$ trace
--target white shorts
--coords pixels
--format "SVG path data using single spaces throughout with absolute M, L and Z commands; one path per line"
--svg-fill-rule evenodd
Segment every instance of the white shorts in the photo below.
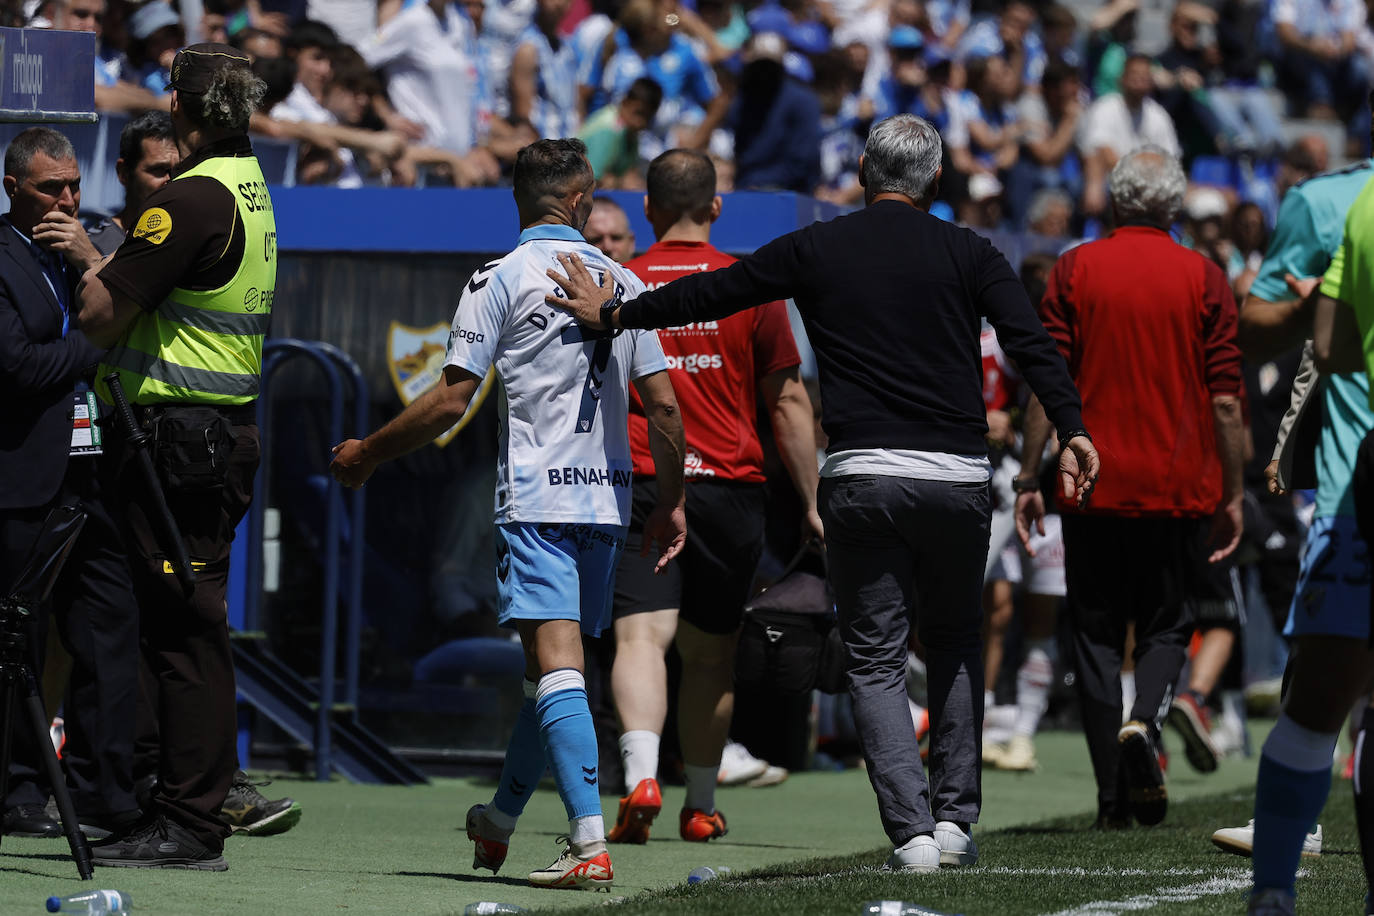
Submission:
M 1032 532 L 1031 545 L 1036 554 L 1033 558 L 1025 554 L 1018 537 L 1013 537 L 1001 550 L 986 576 L 986 582 L 1005 580 L 1015 584 L 1024 583 L 1026 592 L 1032 594 L 1062 597 L 1066 594 L 1064 550 L 1060 517 L 1054 514 L 1044 517 L 1045 535 Z M 1029 568 L 1028 579 L 1025 571 Z

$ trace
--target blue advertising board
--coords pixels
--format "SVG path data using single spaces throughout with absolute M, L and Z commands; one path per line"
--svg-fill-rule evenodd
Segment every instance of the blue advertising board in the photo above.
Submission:
M 404 189 L 382 188 L 275 187 L 271 189 L 282 251 L 311 252 L 483 253 L 506 252 L 515 245 L 520 230 L 511 188 L 462 189 L 444 188 Z M 725 195 L 721 218 L 713 227 L 712 241 L 719 249 L 733 254 L 748 253 L 776 237 L 816 221 L 839 215 L 838 207 L 793 193 L 736 192 Z M 603 191 L 625 209 L 641 252 L 653 242 L 653 233 L 643 214 L 643 192 Z
M 94 77 L 95 37 L 94 33 L 36 29 L 0 28 L 0 122 L 94 122 L 97 118 L 94 108 Z

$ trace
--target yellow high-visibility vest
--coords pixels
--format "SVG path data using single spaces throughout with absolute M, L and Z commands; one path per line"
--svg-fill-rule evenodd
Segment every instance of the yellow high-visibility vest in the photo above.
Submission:
M 275 288 L 277 257 L 275 218 L 263 175 L 255 157 L 212 157 L 174 178 L 208 177 L 224 185 L 236 201 L 237 217 L 244 225 L 245 246 L 239 269 L 231 281 L 218 289 L 203 291 L 176 288 L 155 312 L 136 315 L 98 370 L 97 391 L 106 402 L 111 401 L 103 377 L 115 369 L 131 403 L 245 404 L 258 397 L 263 341 L 269 326 Z

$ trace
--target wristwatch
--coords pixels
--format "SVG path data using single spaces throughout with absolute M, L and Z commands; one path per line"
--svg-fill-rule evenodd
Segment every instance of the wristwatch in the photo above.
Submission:
M 1037 492 L 1040 488 L 1039 480 L 1037 478 L 1018 475 L 1012 478 L 1011 483 L 1012 491 L 1018 494 Z
M 600 318 L 602 322 L 608 330 L 617 330 L 617 325 L 614 320 L 615 314 L 622 304 L 620 297 L 618 295 L 601 306 L 600 313 Z

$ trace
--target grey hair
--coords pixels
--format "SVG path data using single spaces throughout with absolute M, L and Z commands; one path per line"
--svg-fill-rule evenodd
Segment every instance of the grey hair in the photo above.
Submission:
M 865 187 L 870 194 L 899 193 L 919 202 L 928 201 L 934 197 L 936 177 L 942 162 L 942 146 L 940 134 L 928 121 L 912 114 L 899 114 L 880 121 L 869 132 L 864 151 L 863 176 Z
M 29 166 L 34 155 L 40 152 L 57 161 L 63 161 L 76 158 L 74 148 L 69 138 L 56 130 L 43 126 L 39 126 L 26 129 L 15 136 L 6 149 L 4 157 L 4 174 L 12 177 L 21 182 L 27 177 Z
M 1072 213 L 1074 206 L 1073 198 L 1061 188 L 1051 187 L 1039 190 L 1032 197 L 1027 210 L 1027 223 L 1033 225 L 1044 219 L 1053 205 L 1057 204 L 1067 208 Z
M 267 85 L 250 70 L 244 67 L 231 66 L 218 69 L 213 75 L 205 92 L 199 95 L 188 93 L 182 95 L 188 115 L 196 124 L 231 130 L 246 130 L 251 116 L 258 108 L 267 90 Z
M 1187 179 L 1177 158 L 1159 146 L 1145 145 L 1129 152 L 1119 160 L 1109 176 L 1109 190 L 1118 222 L 1143 222 L 1162 227 L 1171 225 L 1181 210 L 1187 186 Z

